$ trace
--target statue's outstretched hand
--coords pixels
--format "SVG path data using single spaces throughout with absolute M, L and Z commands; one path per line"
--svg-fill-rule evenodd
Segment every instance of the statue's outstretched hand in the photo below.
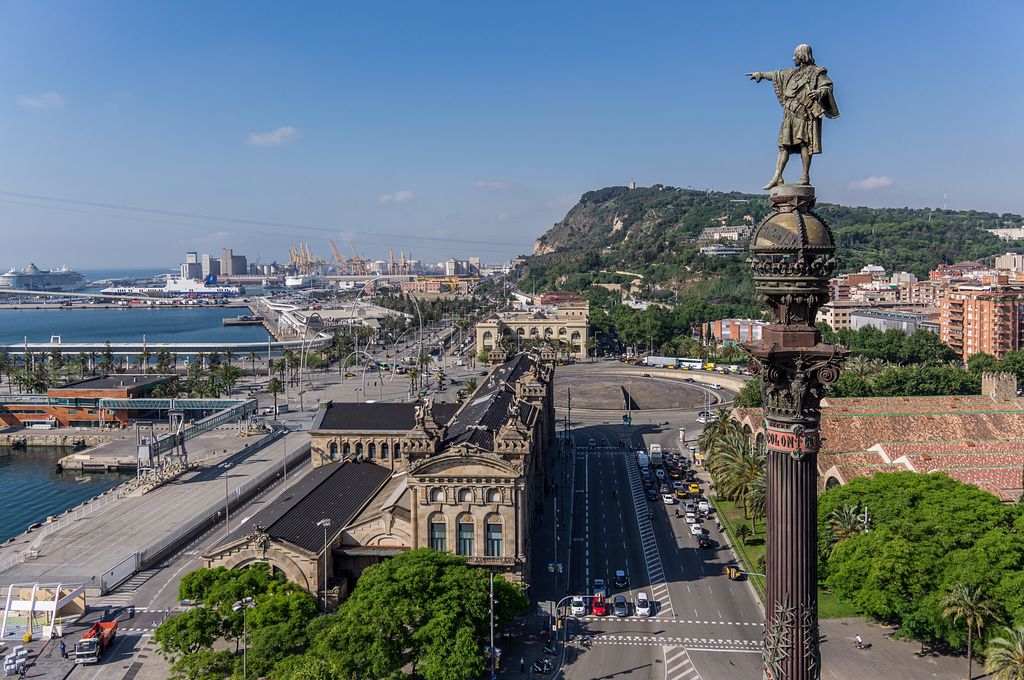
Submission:
M 758 82 L 762 81 L 763 75 L 761 72 L 751 72 L 751 73 L 744 74 L 749 77 L 749 78 Z

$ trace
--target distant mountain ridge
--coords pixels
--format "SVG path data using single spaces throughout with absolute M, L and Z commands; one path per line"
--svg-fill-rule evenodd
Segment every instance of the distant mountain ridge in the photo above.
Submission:
M 565 217 L 535 241 L 533 255 L 527 259 L 528 272 L 535 283 L 563 284 L 577 274 L 623 270 L 642 273 L 654 283 L 685 280 L 722 270 L 721 257 L 699 255 L 696 238 L 704 228 L 724 224 L 759 223 L 771 210 L 766 195 L 735 192 L 713 192 L 656 185 L 649 187 L 614 186 L 587 192 Z M 882 265 L 888 272 L 907 270 L 922 278 L 939 263 L 985 258 L 1013 249 L 1013 244 L 1000 240 L 983 229 L 1022 225 L 1021 215 L 925 209 L 849 207 L 819 202 L 815 210 L 835 231 L 840 271 L 856 270 L 868 264 Z M 602 277 L 585 276 L 579 285 L 594 283 Z

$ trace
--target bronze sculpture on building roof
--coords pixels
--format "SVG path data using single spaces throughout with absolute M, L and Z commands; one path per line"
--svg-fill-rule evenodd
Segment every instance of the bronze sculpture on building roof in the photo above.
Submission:
M 833 92 L 833 83 L 827 74 L 827 69 L 816 65 L 810 45 L 802 44 L 796 47 L 793 56 L 795 67 L 776 71 L 754 72 L 745 75 L 758 82 L 764 79 L 772 81 L 775 92 L 784 112 L 778 140 L 779 149 L 775 173 L 764 189 L 769 190 L 783 183 L 783 172 L 791 153 L 800 153 L 803 170 L 799 185 L 810 185 L 810 168 L 812 155 L 822 153 L 821 130 L 823 117 L 836 118 L 840 115 Z

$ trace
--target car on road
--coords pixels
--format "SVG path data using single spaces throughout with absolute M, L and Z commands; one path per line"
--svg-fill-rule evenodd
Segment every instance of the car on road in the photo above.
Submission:
M 688 524 L 699 523 L 699 520 L 694 512 L 690 511 L 685 513 L 685 519 Z
M 624 570 L 616 570 L 613 579 L 613 584 L 618 588 L 624 588 L 628 587 L 628 578 Z
M 700 485 L 692 481 L 689 485 L 688 489 L 688 493 L 696 495 L 701 493 Z
M 697 536 L 702 536 L 704 532 L 703 527 L 698 523 L 694 522 L 694 523 L 689 524 L 689 528 L 692 535 Z
M 643 373 L 642 376 L 642 377 L 646 378 L 650 378 L 652 377 L 651 374 L 647 373 Z
M 584 616 L 587 612 L 586 600 L 581 596 L 576 596 L 572 598 L 570 604 L 572 616 Z
M 681 488 L 677 488 L 673 491 L 675 496 L 680 499 L 685 499 L 688 495 L 685 489 Z
M 600 578 L 595 578 L 593 582 L 593 592 L 595 595 L 601 595 L 602 597 L 606 597 L 608 593 L 606 584 L 604 580 Z
M 622 595 L 616 595 L 613 600 L 613 612 L 615 616 L 622 617 L 627 617 L 629 614 L 629 606 L 626 598 Z
M 657 492 L 653 489 L 648 489 L 646 493 L 647 500 L 654 502 L 658 500 L 659 496 Z
M 692 501 L 688 501 L 684 506 L 684 512 L 691 513 L 696 511 L 696 506 Z
M 671 505 L 676 503 L 676 499 L 672 494 L 668 493 L 662 493 L 662 499 L 665 505 Z
M 661 484 L 659 488 L 659 493 L 664 494 L 672 493 L 668 485 L 666 484 Z
M 675 489 L 680 489 L 684 488 L 684 483 L 680 480 L 673 480 L 672 484 L 672 488 Z
M 608 603 L 606 597 L 602 594 L 600 595 L 595 595 L 592 600 L 591 605 L 591 613 L 596 616 L 606 616 L 608 612 Z
M 670 468 L 668 473 L 670 478 L 676 480 L 680 479 L 681 475 L 680 471 L 676 467 Z
M 654 607 L 651 606 L 651 600 L 647 597 L 647 593 L 636 593 L 636 616 L 651 616 L 654 612 Z
M 708 501 L 700 501 L 697 506 L 697 510 L 702 513 L 710 514 L 710 506 Z
M 717 384 L 718 383 L 714 383 L 710 385 L 710 389 L 715 390 L 720 390 L 722 389 L 721 385 Z
M 698 547 L 702 549 L 709 549 L 713 547 L 711 539 L 704 535 L 702 535 L 697 538 Z

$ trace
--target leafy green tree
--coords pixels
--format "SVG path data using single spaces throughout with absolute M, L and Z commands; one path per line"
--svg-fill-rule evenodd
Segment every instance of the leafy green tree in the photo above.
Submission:
M 338 668 L 345 677 L 392 677 L 406 664 L 411 664 L 415 674 L 429 680 L 453 680 L 476 677 L 484 670 L 483 647 L 488 628 L 489 612 L 488 575 L 486 571 L 469 567 L 463 557 L 418 548 L 365 570 L 348 600 L 344 602 L 336 615 L 321 618 L 317 630 L 310 629 L 310 653 Z M 527 601 L 518 587 L 499 577 L 495 579 L 495 604 L 496 626 L 500 627 L 527 610 Z
M 1003 634 L 990 640 L 985 652 L 985 659 L 984 668 L 991 676 L 992 680 L 1024 680 L 1024 626 L 1018 626 L 1004 630 Z
M 989 372 L 998 370 L 999 361 L 992 355 L 984 352 L 980 352 L 970 356 L 967 361 L 967 367 L 970 372 L 978 374 L 985 372 Z
M 762 394 L 761 396 L 762 380 L 758 377 L 745 383 L 734 399 L 732 404 L 733 408 L 760 408 L 762 405 Z
M 154 638 L 160 646 L 162 652 L 165 656 L 176 658 L 194 653 L 204 648 L 210 648 L 222 632 L 222 621 L 217 612 L 206 607 L 194 607 L 181 614 L 167 619 L 154 631 Z
M 225 650 L 199 649 L 194 652 L 185 655 L 175 661 L 171 666 L 171 677 L 177 680 L 208 680 L 212 678 L 225 678 L 232 675 L 236 664 L 235 656 Z
M 962 620 L 967 629 L 967 646 L 968 678 L 973 678 L 973 634 L 981 635 L 984 625 L 995 617 L 992 601 L 988 599 L 979 587 L 972 587 L 962 582 L 953 584 L 948 594 L 943 600 L 943 617 L 952 619 L 954 623 Z

